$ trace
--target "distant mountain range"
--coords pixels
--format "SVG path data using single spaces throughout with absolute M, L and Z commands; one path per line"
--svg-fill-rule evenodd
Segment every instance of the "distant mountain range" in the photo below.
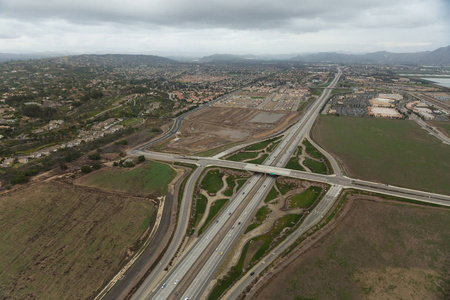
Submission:
M 360 63 L 365 64 L 369 63 L 382 64 L 403 64 L 426 65 L 450 65 L 450 46 L 439 48 L 433 51 L 427 51 L 412 53 L 393 53 L 385 51 L 381 51 L 372 53 L 356 55 L 324 52 L 323 53 L 300 55 L 291 58 L 291 60 L 315 63 L 323 62 L 340 63 Z
M 430 65 L 450 65 L 450 46 L 446 46 L 432 51 L 427 51 L 412 53 L 393 53 L 385 51 L 363 54 L 345 54 L 334 52 L 324 52 L 311 54 L 291 55 L 267 55 L 241 55 L 219 54 L 203 57 L 200 62 L 210 63 L 214 62 L 218 63 L 223 62 L 248 62 L 282 60 L 295 61 L 307 63 L 333 63 L 352 64 L 356 63 L 361 64 L 395 64 Z
M 87 55 L 74 55 L 69 57 L 86 60 L 103 61 L 104 63 L 125 62 L 134 64 L 167 64 L 176 63 L 176 61 L 203 63 L 276 63 L 281 61 L 286 62 L 317 63 L 361 64 L 397 64 L 420 65 L 450 65 L 450 46 L 446 46 L 432 51 L 427 51 L 412 53 L 395 53 L 384 51 L 362 54 L 346 54 L 334 52 L 327 52 L 303 54 L 259 55 L 250 55 L 216 54 L 203 57 L 199 59 L 189 58 L 179 58 L 171 59 L 160 56 L 150 55 L 110 54 L 97 55 L 93 54 Z M 0 61 L 15 60 L 21 60 L 43 58 L 67 56 L 66 55 L 48 52 L 44 53 L 17 54 L 5 53 L 0 53 Z
M 17 60 L 22 60 L 35 59 L 46 58 L 62 56 L 68 54 L 62 54 L 50 52 L 44 52 L 40 53 L 0 53 L 0 62 L 4 61 Z

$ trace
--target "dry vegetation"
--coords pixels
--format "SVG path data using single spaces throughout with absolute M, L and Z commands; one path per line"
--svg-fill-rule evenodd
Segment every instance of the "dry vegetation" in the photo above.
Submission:
M 281 294 L 285 299 L 448 299 L 450 290 L 450 236 L 446 230 L 450 224 L 450 211 L 446 209 L 428 207 L 384 201 L 373 197 L 363 196 L 373 201 L 364 200 L 357 196 L 350 209 L 342 221 L 332 233 L 318 242 L 316 246 L 292 262 L 270 281 L 253 299 L 275 299 Z
M 298 113 L 294 112 L 278 111 L 272 113 L 284 114 L 279 120 L 273 123 L 259 123 L 250 121 L 256 116 L 261 113 L 268 113 L 264 111 L 252 109 L 229 108 L 209 107 L 189 116 L 185 121 L 181 130 L 181 134 L 178 135 L 179 140 L 167 143 L 163 146 L 165 151 L 182 153 L 196 153 L 201 152 L 215 148 L 231 143 L 246 141 L 251 141 L 251 139 L 261 139 L 280 131 L 293 122 Z
M 94 189 L 74 186 L 69 184 L 53 182 L 33 184 L 0 196 L 0 241 L 0 299 L 86 299 L 93 298 L 101 287 L 115 274 L 130 256 L 151 227 L 155 206 L 148 198 L 129 197 L 124 194 L 115 194 Z

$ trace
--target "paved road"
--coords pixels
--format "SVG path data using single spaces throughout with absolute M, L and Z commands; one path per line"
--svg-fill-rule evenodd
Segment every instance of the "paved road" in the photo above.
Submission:
M 278 246 L 280 250 L 294 241 L 306 230 L 318 222 L 332 205 L 342 188 L 349 187 L 439 204 L 450 206 L 450 196 L 435 194 L 349 178 L 342 175 L 338 165 L 333 156 L 329 158 L 335 171 L 335 175 L 323 175 L 291 170 L 283 168 L 301 139 L 309 134 L 310 130 L 321 107 L 325 102 L 330 93 L 331 89 L 326 89 L 319 99 L 298 122 L 287 131 L 283 140 L 262 165 L 226 161 L 215 158 L 209 158 L 150 152 L 144 151 L 148 144 L 128 152 L 132 155 L 142 155 L 154 159 L 192 163 L 204 166 L 213 165 L 247 170 L 256 172 L 238 195 L 233 198 L 217 219 L 197 241 L 162 281 L 157 282 L 162 272 L 155 269 L 155 277 L 147 279 L 133 299 L 148 299 L 151 293 L 152 299 L 159 299 L 178 298 L 182 291 L 178 287 L 183 284 L 183 280 L 193 277 L 190 272 L 203 253 L 212 247 L 211 241 L 213 236 L 224 235 L 218 244 L 217 251 L 213 251 L 203 267 L 186 289 L 183 296 L 192 299 L 197 299 L 202 293 L 227 254 L 241 234 L 245 223 L 249 221 L 262 199 L 273 183 L 274 177 L 261 174 L 283 175 L 303 179 L 329 183 L 333 186 L 295 233 Z M 181 210 L 180 217 L 180 227 L 185 229 L 177 232 L 176 236 L 181 240 L 184 235 L 189 215 L 190 199 L 184 199 L 182 204 L 188 206 Z M 243 283 L 237 285 L 236 293 L 252 279 L 244 276 Z M 241 214 L 233 215 L 243 202 L 248 206 Z M 259 272 L 266 267 L 262 262 L 255 266 L 254 272 Z M 270 262 L 270 258 L 263 259 L 265 263 Z M 173 128 L 179 127 L 182 123 L 177 123 Z M 337 75 L 331 86 L 337 82 Z M 319 147 L 319 151 L 327 152 Z M 196 180 L 193 180 L 193 188 Z M 259 189 L 253 189 L 259 185 Z
M 414 114 L 411 114 L 408 118 L 414 121 L 420 126 L 427 131 L 432 135 L 443 142 L 444 143 L 450 145 L 450 138 L 444 134 L 435 127 L 427 123 Z
M 196 182 L 204 168 L 201 164 L 192 174 L 186 183 L 182 201 L 179 210 L 179 215 L 178 224 L 175 231 L 174 236 L 166 252 L 159 263 L 152 271 L 142 284 L 142 286 L 149 287 L 149 289 L 143 289 L 141 288 L 134 294 L 132 299 L 145 299 L 151 290 L 160 279 L 160 276 L 165 274 L 164 270 L 174 256 L 185 235 L 190 214 L 190 209 L 191 197 L 194 191 Z
M 309 214 L 297 229 L 290 235 L 271 252 L 262 259 L 251 269 L 247 271 L 247 274 L 254 274 L 252 275 L 247 275 L 243 277 L 224 295 L 223 299 L 236 299 L 241 293 L 253 280 L 256 277 L 284 251 L 306 232 L 320 221 L 326 214 L 333 205 L 335 201 L 341 192 L 343 186 L 335 185 L 330 188 L 324 197 L 314 209 Z
M 285 176 L 306 180 L 321 182 L 331 184 L 341 185 L 346 188 L 352 188 L 370 191 L 382 194 L 390 195 L 447 206 L 450 204 L 450 196 L 395 186 L 382 183 L 372 182 L 347 177 L 343 175 L 325 175 L 300 171 L 292 170 L 280 167 L 255 164 L 251 164 L 243 162 L 236 162 L 210 158 L 196 157 L 189 157 L 163 153 L 147 152 L 142 152 L 138 151 L 129 153 L 135 155 L 143 155 L 151 159 L 167 161 L 176 161 L 188 163 L 200 163 L 204 165 L 224 167 L 232 168 L 267 174 L 273 173 L 274 175 Z
M 225 235 L 217 249 L 217 253 L 213 254 L 202 268 L 188 288 L 183 298 L 196 298 L 201 294 L 217 268 L 221 265 L 222 260 L 218 256 L 225 256 L 240 236 L 241 231 L 234 229 L 240 221 L 243 224 L 247 223 L 255 212 L 257 208 L 271 188 L 274 178 L 270 177 L 265 179 L 251 198 L 246 210 L 239 216 L 235 226 L 232 227 Z M 300 141 L 310 129 L 322 105 L 323 105 L 330 93 L 329 88 L 321 96 L 317 102 L 312 105 L 300 120 L 290 128 L 284 138 L 269 156 L 264 163 L 264 165 L 275 165 L 281 168 L 287 163 Z M 167 299 L 175 292 L 177 285 L 186 275 L 191 276 L 193 275 L 191 271 L 194 265 L 211 242 L 210 235 L 214 237 L 225 224 L 222 224 L 222 217 L 216 223 L 212 225 L 206 233 L 202 235 L 173 271 L 169 273 L 160 289 L 155 291 L 152 298 L 155 299 Z M 231 215 L 236 211 L 239 204 L 244 201 L 249 192 L 253 190 L 259 181 L 261 175 L 258 174 L 253 176 L 244 187 L 243 194 L 240 193 L 232 199 L 231 204 L 222 212 Z M 340 71 L 329 87 L 334 87 L 340 76 Z M 247 164 L 243 169 L 250 168 Z M 206 158 L 201 161 L 208 161 Z M 233 203 L 238 203 L 235 207 Z

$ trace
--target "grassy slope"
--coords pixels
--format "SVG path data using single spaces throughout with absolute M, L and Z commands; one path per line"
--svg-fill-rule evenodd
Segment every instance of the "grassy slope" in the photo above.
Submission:
M 418 207 L 396 203 L 379 203 L 370 201 L 356 200 L 352 209 L 333 233 L 319 242 L 318 246 L 309 251 L 297 259 L 265 287 L 257 299 L 273 299 L 280 295 L 284 295 L 284 299 L 431 299 L 449 299 L 441 293 L 446 290 L 449 292 L 450 280 L 449 268 L 450 262 L 449 250 L 450 236 L 446 230 L 450 225 L 450 211 L 441 209 L 426 207 Z
M 317 199 L 320 194 L 323 188 L 315 186 L 310 186 L 310 187 L 303 192 L 304 193 L 297 194 L 291 197 L 290 203 L 290 207 L 293 208 L 298 208 L 296 207 L 305 208 L 311 206 Z
M 118 168 L 104 168 L 81 178 L 78 182 L 85 185 L 102 187 L 103 188 L 128 192 L 139 193 L 154 193 L 160 195 L 167 193 L 167 186 L 174 177 L 176 172 L 171 168 L 168 165 L 156 162 L 147 162 L 132 169 Z
M 256 158 L 259 154 L 258 152 L 240 152 L 238 153 L 233 155 L 227 158 L 227 160 L 236 161 L 242 161 L 248 159 Z
M 344 117 L 320 116 L 318 124 L 314 130 L 314 135 L 319 143 L 326 149 L 335 154 L 344 162 L 351 176 L 355 176 L 367 180 L 371 180 L 440 193 L 450 194 L 450 186 L 448 182 L 448 174 L 450 174 L 450 146 L 443 144 L 411 121 L 380 119 Z
M 0 298 L 17 299 L 85 299 L 93 296 L 99 288 L 117 272 L 125 257 L 127 248 L 133 245 L 143 234 L 155 209 L 151 202 L 141 199 L 99 193 L 74 186 L 63 186 L 48 184 L 40 184 L 17 191 L 1 197 L 0 232 Z

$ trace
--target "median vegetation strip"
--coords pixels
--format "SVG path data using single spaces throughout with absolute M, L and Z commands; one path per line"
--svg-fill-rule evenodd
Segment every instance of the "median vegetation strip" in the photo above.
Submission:
M 264 201 L 266 203 L 267 203 L 278 197 L 279 194 L 275 187 L 273 186 L 270 191 L 267 195 Z
M 261 164 L 266 160 L 269 155 L 270 154 L 265 154 L 261 155 L 259 158 L 252 160 L 246 162 L 256 164 Z
M 273 150 L 280 142 L 281 136 L 273 138 L 257 143 L 253 144 L 228 156 L 226 159 L 233 161 L 244 161 L 250 163 L 258 164 L 262 164 Z
M 301 219 L 302 215 L 300 214 L 290 214 L 282 217 L 277 220 L 271 230 L 268 232 L 251 240 L 256 243 L 262 240 L 263 244 L 259 248 L 255 254 L 251 259 L 250 264 L 252 264 L 256 262 L 266 254 L 274 240 L 278 237 L 285 228 L 292 228 Z
M 196 200 L 195 214 L 194 217 L 193 226 L 196 227 L 202 218 L 205 212 L 207 204 L 207 198 L 202 194 L 200 194 L 198 198 Z
M 273 138 L 257 143 L 251 145 L 246 147 L 245 150 L 249 151 L 253 151 L 262 150 L 266 148 L 270 144 L 273 142 L 278 141 L 281 137 L 282 136 Z
M 248 179 L 251 173 L 244 171 L 227 168 L 210 167 L 204 170 L 204 177 L 200 176 L 193 194 L 193 199 L 197 199 L 191 203 L 191 216 L 187 233 L 191 235 L 196 233 L 197 226 L 201 225 L 201 227 L 197 233 L 199 235 L 206 230 L 206 229 L 211 223 L 212 218 L 218 213 L 233 194 L 238 191 Z M 205 213 L 208 208 L 210 204 L 208 215 L 205 218 Z M 205 220 L 203 224 L 201 220 Z
M 214 300 L 219 299 L 222 294 L 242 275 L 243 271 L 243 267 L 245 259 L 249 246 L 248 242 L 244 247 L 241 254 L 240 258 L 237 264 L 231 268 L 228 274 L 224 277 L 218 280 L 216 284 L 208 297 L 208 300 Z
M 233 176 L 228 176 L 226 180 L 227 184 L 227 188 L 224 192 L 224 195 L 228 197 L 231 197 L 233 194 L 234 188 L 236 184 L 235 177 Z
M 214 297 L 209 299 L 216 299 L 241 276 L 247 270 L 260 260 L 287 237 L 291 232 L 301 224 L 301 220 L 304 216 L 303 212 L 305 208 L 310 208 L 317 204 L 320 196 L 326 192 L 328 185 L 284 177 L 279 177 L 276 181 L 276 186 L 283 191 L 284 195 L 280 195 L 274 185 L 266 197 L 265 202 L 269 202 L 279 197 L 279 201 L 260 207 L 256 213 L 252 223 L 246 229 L 244 234 L 246 234 L 242 241 L 241 246 L 244 250 L 239 258 L 239 263 L 231 269 L 223 279 L 220 279 L 215 287 L 213 293 Z M 290 198 L 296 195 L 301 195 L 294 198 L 294 207 L 288 205 Z
M 259 152 L 240 152 L 228 157 L 227 160 L 236 161 L 243 161 L 248 159 L 252 159 L 256 158 L 259 154 Z
M 204 224 L 200 229 L 198 234 L 200 235 L 208 226 L 209 224 L 212 220 L 219 212 L 226 203 L 227 203 L 228 199 L 220 199 L 218 200 L 217 200 L 211 205 L 209 213 L 207 219 L 206 219 Z
M 239 191 L 243 185 L 247 182 L 248 178 L 243 178 L 245 179 L 238 179 L 237 181 L 237 185 L 236 192 L 240 192 Z

